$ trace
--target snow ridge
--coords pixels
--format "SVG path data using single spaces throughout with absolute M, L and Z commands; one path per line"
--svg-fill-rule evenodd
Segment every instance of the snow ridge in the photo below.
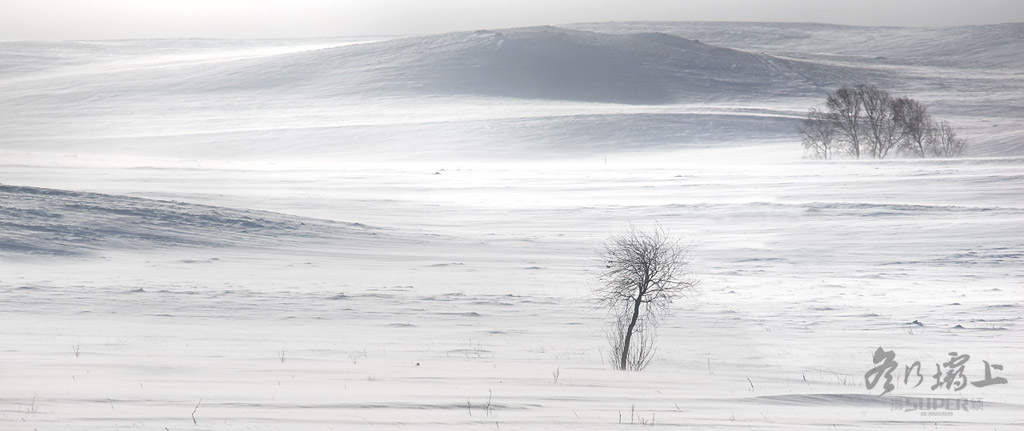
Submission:
M 372 237 L 380 230 L 359 224 L 346 224 L 251 210 L 243 210 L 132 197 L 8 185 L 0 185 L 0 254 L 85 255 L 103 249 L 156 249 L 178 247 L 266 246 L 310 240 L 315 238 Z

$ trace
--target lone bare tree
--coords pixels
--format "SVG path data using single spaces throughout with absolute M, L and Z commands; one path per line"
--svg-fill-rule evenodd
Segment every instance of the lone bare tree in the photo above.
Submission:
M 650 230 L 643 230 L 632 226 L 621 234 L 613 235 L 598 254 L 606 269 L 600 274 L 600 283 L 595 292 L 600 303 L 609 308 L 616 318 L 610 333 L 613 365 L 620 370 L 642 370 L 649 362 L 653 351 L 654 331 L 660 318 L 666 313 L 671 302 L 698 285 L 699 281 L 692 274 L 687 247 L 668 235 L 662 227 L 657 226 Z

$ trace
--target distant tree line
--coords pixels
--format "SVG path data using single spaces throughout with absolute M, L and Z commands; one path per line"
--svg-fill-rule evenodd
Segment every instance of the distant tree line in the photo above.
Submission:
M 855 87 L 843 87 L 829 94 L 826 100 L 825 110 L 811 109 L 798 128 L 809 157 L 829 159 L 839 156 L 882 159 L 895 155 L 911 157 L 961 157 L 967 142 L 958 136 L 946 121 L 937 121 L 928 114 L 926 105 L 908 97 L 894 97 L 888 92 L 873 86 L 860 85 Z

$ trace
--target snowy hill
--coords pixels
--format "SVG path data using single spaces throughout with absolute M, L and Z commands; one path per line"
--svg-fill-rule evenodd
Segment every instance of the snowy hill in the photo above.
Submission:
M 1018 58 L 1021 25 L 927 29 L 884 29 L 798 24 L 680 23 L 610 23 L 577 25 L 575 29 L 544 27 L 454 33 L 391 39 L 329 39 L 253 41 L 173 40 L 78 42 L 0 42 L 0 112 L 10 125 L 0 137 L 0 149 L 32 152 L 106 154 L 209 159 L 351 158 L 402 159 L 597 157 L 616 152 L 676 150 L 695 147 L 795 142 L 794 125 L 807 109 L 821 103 L 825 93 L 842 85 L 872 83 L 929 103 L 933 113 L 952 122 L 971 143 L 970 156 L 1023 155 L 1024 82 Z
M 885 80 L 881 74 L 789 60 L 708 45 L 663 33 L 618 35 L 545 27 L 491 31 L 479 31 L 417 37 L 280 54 L 246 58 L 228 58 L 213 62 L 184 61 L 159 67 L 100 69 L 74 76 L 59 75 L 73 85 L 67 92 L 101 91 L 161 94 L 253 93 L 282 95 L 290 97 L 482 95 L 486 96 L 640 104 L 655 104 L 764 95 L 795 96 L 818 92 L 849 81 Z M 102 61 L 113 47 L 105 46 L 92 54 Z M 56 49 L 84 50 L 83 44 L 70 44 Z M 54 66 L 67 64 L 67 58 L 48 59 Z M 29 83 L 52 85 L 51 79 L 35 80 L 30 76 Z M 18 70 L 34 71 L 22 65 Z
M 708 44 L 787 56 L 791 55 L 853 62 L 940 66 L 964 68 L 1000 68 L 1021 70 L 1024 65 L 1024 23 L 1013 23 L 979 26 L 922 28 L 888 27 L 865 27 L 810 23 L 661 22 L 623 22 L 619 23 L 586 23 L 567 26 L 568 28 L 614 34 L 630 34 L 646 32 L 661 32 L 687 38 L 696 39 Z
M 0 185 L 0 255 L 25 254 L 54 255 L 85 255 L 99 250 L 120 249 L 152 250 L 179 247 L 268 247 L 326 239 L 381 244 L 388 240 L 375 238 L 379 230 L 358 224 L 337 223 L 265 212 L 100 194 L 41 188 Z
M 192 76 L 193 90 L 285 90 L 291 94 L 307 91 L 321 95 L 356 94 L 442 95 L 453 94 L 639 104 L 655 104 L 767 94 L 794 96 L 819 88 L 826 88 L 853 79 L 867 79 L 869 75 L 834 67 L 824 67 L 712 46 L 662 33 L 614 35 L 546 27 L 492 31 L 480 31 L 411 38 L 298 53 L 230 64 L 219 70 Z M 869 76 L 876 81 L 882 76 Z

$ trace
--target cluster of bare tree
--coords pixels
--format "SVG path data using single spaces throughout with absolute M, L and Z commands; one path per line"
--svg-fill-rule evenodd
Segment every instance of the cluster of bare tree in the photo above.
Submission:
M 642 230 L 631 226 L 627 231 L 611 237 L 599 254 L 605 268 L 600 277 L 601 286 L 596 289 L 598 301 L 612 312 L 614 319 L 608 335 L 611 348 L 609 360 L 616 369 L 642 371 L 653 359 L 656 326 L 659 320 L 667 311 L 672 301 L 698 285 L 700 281 L 692 275 L 687 247 L 669 235 L 659 226 L 651 230 Z
M 809 156 L 828 160 L 840 154 L 855 158 L 871 158 L 882 159 L 895 154 L 913 157 L 959 157 L 965 149 L 966 141 L 958 136 L 946 121 L 935 121 L 927 111 L 927 105 L 907 97 L 894 97 L 886 91 L 873 86 L 861 85 L 852 88 L 842 87 L 827 96 L 825 110 L 811 109 L 798 128 Z

